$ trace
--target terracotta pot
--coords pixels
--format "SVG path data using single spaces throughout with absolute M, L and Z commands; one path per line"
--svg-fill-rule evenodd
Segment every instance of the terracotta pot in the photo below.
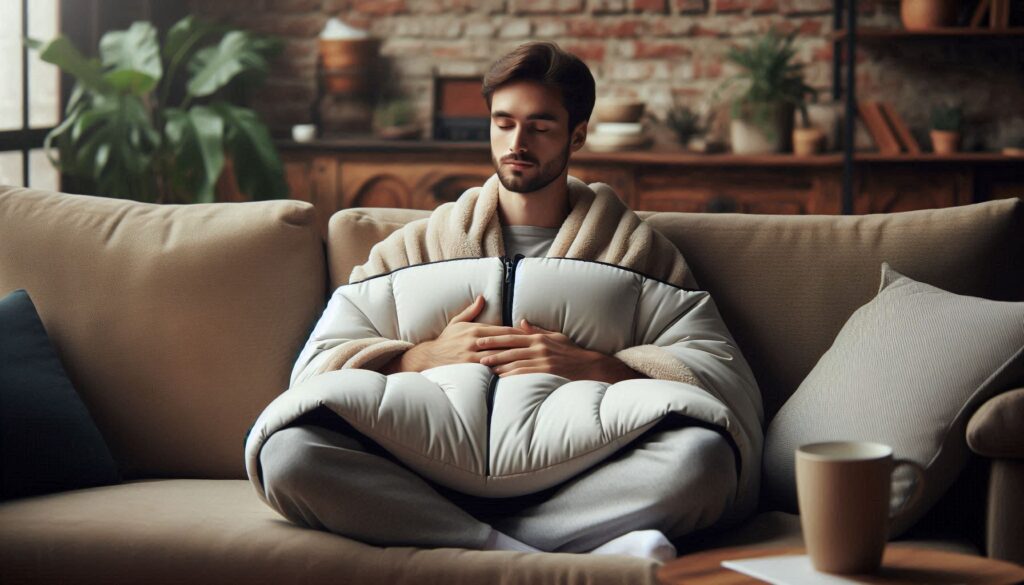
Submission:
M 808 156 L 816 154 L 821 151 L 825 142 L 825 134 L 821 129 L 813 127 L 807 128 L 797 128 L 793 130 L 792 140 L 793 142 L 793 153 L 797 156 Z
M 947 155 L 955 153 L 959 151 L 959 145 L 962 135 L 958 132 L 938 130 L 933 129 L 929 132 L 935 154 Z
M 960 0 L 901 0 L 900 9 L 901 20 L 905 29 L 910 30 L 924 30 L 950 26 L 955 24 Z

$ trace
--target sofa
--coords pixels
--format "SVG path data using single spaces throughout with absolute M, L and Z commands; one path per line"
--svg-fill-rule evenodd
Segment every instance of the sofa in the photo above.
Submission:
M 0 501 L 0 583 L 23 583 L 654 583 L 658 564 L 630 557 L 373 547 L 329 533 L 294 526 L 263 504 L 246 478 L 242 448 L 248 430 L 269 401 L 287 389 L 290 369 L 331 293 L 387 234 L 428 212 L 397 209 L 347 209 L 331 217 L 326 238 L 321 236 L 314 207 L 300 200 L 169 206 L 0 186 L 0 297 L 20 288 L 29 292 L 59 360 L 116 461 L 120 483 Z M 702 288 L 709 291 L 756 375 L 769 422 L 827 350 L 851 313 L 874 297 L 883 260 L 921 281 L 954 293 L 1006 301 L 1024 301 L 1024 200 L 1006 199 L 953 208 L 862 216 L 768 216 L 647 212 L 640 214 L 680 248 Z M 1024 432 L 1024 380 L 1015 380 L 970 414 L 964 437 L 973 454 L 945 495 L 899 541 L 899 545 L 930 546 L 1024 562 Z M 716 547 L 800 544 L 799 516 L 776 509 L 766 497 L 756 514 L 741 524 L 697 533 L 679 543 L 680 554 Z

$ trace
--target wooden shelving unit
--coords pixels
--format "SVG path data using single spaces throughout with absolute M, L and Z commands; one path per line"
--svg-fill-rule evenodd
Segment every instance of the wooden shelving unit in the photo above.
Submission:
M 845 114 L 842 150 L 842 213 L 854 213 L 856 182 L 855 173 L 858 166 L 863 168 L 865 163 L 912 163 L 921 164 L 942 163 L 962 165 L 967 164 L 1024 164 L 1024 158 L 996 153 L 977 153 L 967 152 L 944 156 L 931 153 L 909 154 L 857 153 L 854 149 L 854 130 L 858 115 L 856 81 L 856 51 L 858 42 L 869 44 L 878 42 L 945 41 L 956 39 L 984 41 L 988 40 L 1024 38 L 1024 26 L 998 28 L 958 26 L 912 31 L 888 28 L 857 28 L 857 0 L 833 0 L 833 30 L 830 36 L 833 44 L 833 99 L 843 101 Z M 849 56 L 848 63 L 843 61 L 844 54 Z

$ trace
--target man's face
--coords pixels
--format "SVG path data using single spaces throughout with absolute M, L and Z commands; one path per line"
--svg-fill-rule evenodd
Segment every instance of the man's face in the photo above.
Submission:
M 521 81 L 502 86 L 492 94 L 490 136 L 492 160 L 501 183 L 507 190 L 519 193 L 530 193 L 542 189 L 561 176 L 567 166 L 570 152 L 582 146 L 587 124 L 580 124 L 571 136 L 568 127 L 568 114 L 556 90 L 531 81 Z

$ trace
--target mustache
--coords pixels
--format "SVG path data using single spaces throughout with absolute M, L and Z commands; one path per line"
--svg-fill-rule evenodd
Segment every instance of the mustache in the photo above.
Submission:
M 522 162 L 534 164 L 538 164 L 538 161 L 530 157 L 519 155 L 506 155 L 500 159 L 500 163 L 515 162 Z

